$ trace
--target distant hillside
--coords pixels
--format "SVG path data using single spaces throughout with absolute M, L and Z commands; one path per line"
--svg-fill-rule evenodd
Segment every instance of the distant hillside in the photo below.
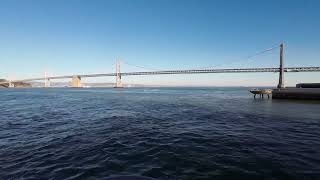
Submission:
M 114 83 L 82 83 L 82 86 L 95 87 L 113 87 L 114 85 Z M 71 83 L 69 82 L 50 82 L 50 86 L 53 87 L 70 87 L 71 85 Z M 31 82 L 31 85 L 34 87 L 44 87 L 44 83 L 42 82 Z
M 16 82 L 14 83 L 15 87 L 19 87 L 17 88 L 22 87 L 20 88 L 32 87 L 30 83 L 20 82 Z
M 20 82 L 14 82 L 14 86 L 18 88 L 32 87 L 30 83 Z M 1 85 L 0 83 L 0 88 L 7 88 L 9 87 L 9 83 L 2 83 Z M 7 82 L 7 80 L 5 79 L 0 79 L 0 82 Z
M 85 87 L 114 87 L 115 85 L 115 83 L 82 83 L 82 86 Z M 51 82 L 50 85 L 52 87 L 70 87 L 71 85 L 71 83 L 69 82 Z M 44 83 L 42 82 L 31 82 L 32 87 L 44 87 Z M 127 87 L 145 87 L 144 85 L 138 84 L 124 84 L 126 88 Z

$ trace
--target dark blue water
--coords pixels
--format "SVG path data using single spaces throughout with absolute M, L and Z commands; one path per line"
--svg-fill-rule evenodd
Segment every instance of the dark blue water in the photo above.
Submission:
M 245 88 L 134 88 L 130 89 L 0 89 L 0 179 L 103 179 L 112 175 L 140 175 L 162 179 L 320 179 L 320 102 L 308 101 L 295 101 L 259 99 L 254 100 Z

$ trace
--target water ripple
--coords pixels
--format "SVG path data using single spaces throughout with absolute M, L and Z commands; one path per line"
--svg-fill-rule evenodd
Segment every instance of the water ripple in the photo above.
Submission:
M 1 90 L 0 100 L 7 103 L 0 104 L 1 119 L 0 124 L 0 179 L 104 179 L 113 175 L 140 175 L 162 179 L 320 179 L 320 120 L 319 103 L 307 103 L 265 100 L 261 101 L 254 101 L 248 95 L 246 89 L 229 88 L 225 89 L 219 88 L 170 88 L 150 89 L 128 89 L 120 92 L 114 89 L 88 89 L 84 90 L 62 89 L 33 89 Z

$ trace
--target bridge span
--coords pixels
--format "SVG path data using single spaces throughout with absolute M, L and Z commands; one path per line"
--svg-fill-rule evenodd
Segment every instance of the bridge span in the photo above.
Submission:
M 151 75 L 159 75 L 182 74 L 192 74 L 215 73 L 253 73 L 274 72 L 279 72 L 279 79 L 278 88 L 284 88 L 284 72 L 320 72 L 320 66 L 308 67 L 284 67 L 284 44 L 280 44 L 280 67 L 262 68 L 237 68 L 217 69 L 213 68 L 199 69 L 175 70 L 151 71 L 126 72 L 120 72 L 120 62 L 118 61 L 116 65 L 116 73 L 88 74 L 82 74 L 59 76 L 47 76 L 45 73 L 45 77 L 34 78 L 18 80 L 5 82 L 0 82 L 0 86 L 7 82 L 8 87 L 13 87 L 15 82 L 28 82 L 35 81 L 44 80 L 45 84 L 45 88 L 50 86 L 50 80 L 59 79 L 68 79 L 66 78 L 72 79 L 71 83 L 73 87 L 81 87 L 81 79 L 83 78 L 112 76 L 116 77 L 115 87 L 123 87 L 121 80 L 122 76 L 128 76 Z
M 230 69 L 201 69 L 181 70 L 177 70 L 155 71 L 150 71 L 132 72 L 128 72 L 120 73 L 121 76 L 127 76 L 148 75 L 155 75 L 176 74 L 191 74 L 212 73 L 248 73 L 269 72 L 278 72 L 281 70 L 278 68 L 232 68 Z M 117 76 L 117 73 L 103 73 L 99 74 L 80 74 L 76 75 L 56 76 L 35 78 L 25 79 L 13 81 L 14 82 L 27 82 L 41 80 L 47 79 L 51 80 L 56 79 L 71 79 L 76 76 L 81 78 L 100 77 L 113 76 Z M 289 68 L 284 68 L 284 72 L 320 72 L 320 67 L 287 67 Z
M 228 69 L 199 69 L 181 70 L 177 70 L 155 71 L 148 71 L 134 72 L 112 73 L 90 74 L 67 75 L 63 76 L 53 76 L 34 78 L 26 79 L 11 81 L 11 83 L 18 82 L 26 82 L 37 81 L 41 80 L 48 81 L 58 79 L 72 79 L 72 87 L 81 87 L 81 79 L 83 78 L 98 77 L 104 77 L 111 76 L 115 77 L 119 76 L 121 81 L 121 76 L 128 76 L 151 75 L 159 75 L 182 74 L 193 74 L 216 73 L 256 73 L 271 72 L 275 73 L 280 72 L 280 68 L 230 68 Z M 284 72 L 320 72 L 320 67 L 286 67 L 288 68 L 284 68 Z

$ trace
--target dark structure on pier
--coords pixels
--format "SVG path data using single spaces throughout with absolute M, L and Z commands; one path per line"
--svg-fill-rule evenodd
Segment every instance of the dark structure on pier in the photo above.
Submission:
M 283 88 L 281 89 L 274 89 L 272 93 L 272 97 L 275 99 L 295 99 L 314 100 L 320 100 L 320 88 Z

